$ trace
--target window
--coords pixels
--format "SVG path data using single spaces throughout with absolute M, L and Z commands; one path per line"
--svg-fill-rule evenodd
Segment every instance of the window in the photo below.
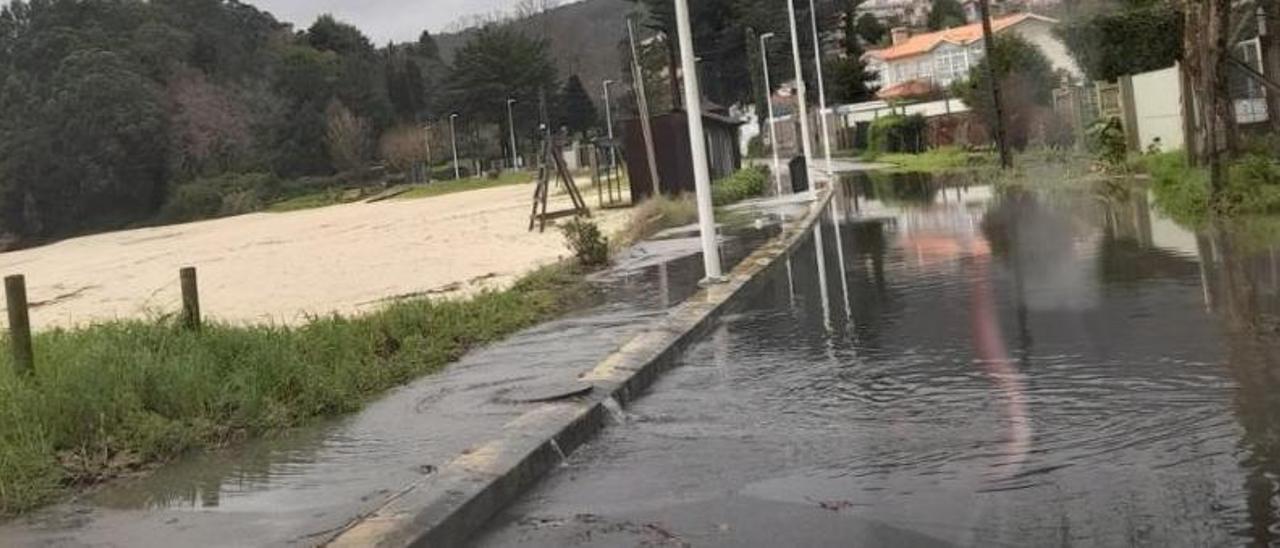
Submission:
M 946 49 L 935 54 L 935 59 L 934 76 L 936 81 L 943 85 L 947 85 L 957 79 L 965 77 L 968 70 L 968 65 L 966 52 L 962 49 Z

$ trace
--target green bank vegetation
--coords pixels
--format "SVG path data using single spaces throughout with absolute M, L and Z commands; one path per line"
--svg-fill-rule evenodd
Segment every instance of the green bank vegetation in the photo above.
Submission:
M 14 514 L 29 510 L 72 488 L 93 484 L 173 458 L 191 449 L 208 448 L 301 425 L 322 417 L 352 412 L 387 389 L 438 370 L 476 346 L 486 344 L 564 312 L 589 294 L 572 267 L 556 266 L 534 271 L 506 291 L 489 291 L 465 300 L 406 299 L 364 316 L 319 316 L 300 326 L 206 324 L 199 333 L 183 330 L 176 319 L 110 322 L 79 329 L 44 332 L 35 335 L 36 374 L 23 378 L 15 373 L 7 343 L 0 342 L 0 514 Z
M 896 172 L 922 172 L 935 173 L 960 171 L 978 168 L 990 167 L 998 163 L 991 152 L 968 151 L 961 148 L 948 146 L 917 153 L 870 153 L 863 155 L 862 160 L 890 165 L 885 171 Z
M 663 195 L 650 198 L 635 206 L 628 224 L 614 239 L 617 245 L 627 245 L 647 238 L 663 230 L 688 225 L 698 220 L 696 200 L 692 194 L 685 193 L 675 197 Z M 744 168 L 728 177 L 715 181 L 712 188 L 713 204 L 717 207 L 723 207 L 764 195 L 771 175 L 767 168 L 758 166 Z
M 1135 159 L 1133 163 L 1135 168 L 1150 175 L 1154 194 L 1159 206 L 1180 222 L 1200 227 L 1214 216 L 1233 217 L 1280 214 L 1280 166 L 1270 156 L 1257 153 L 1247 154 L 1230 163 L 1228 183 L 1215 197 L 1210 187 L 1210 179 L 1207 169 L 1189 166 L 1185 154 L 1180 151 L 1145 155 Z

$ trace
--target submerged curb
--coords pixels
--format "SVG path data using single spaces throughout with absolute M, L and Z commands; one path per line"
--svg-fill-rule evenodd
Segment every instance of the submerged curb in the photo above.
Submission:
M 756 249 L 728 274 L 726 283 L 706 287 L 673 310 L 653 328 L 635 337 L 579 378 L 592 384 L 593 390 L 581 399 L 541 404 L 504 426 L 499 438 L 472 448 L 430 476 L 402 490 L 379 509 L 354 521 L 326 544 L 332 547 L 406 547 L 410 546 L 447 547 L 462 545 L 498 512 L 510 504 L 606 425 L 613 401 L 625 406 L 643 393 L 663 373 L 673 367 L 680 355 L 711 326 L 734 297 L 760 278 L 756 276 L 797 246 L 821 215 L 832 195 L 823 191 L 801 219 L 784 224 L 782 233 Z

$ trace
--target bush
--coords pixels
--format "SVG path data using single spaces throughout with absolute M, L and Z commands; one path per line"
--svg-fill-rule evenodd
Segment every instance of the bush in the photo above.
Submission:
M 581 266 L 588 267 L 598 267 L 606 265 L 609 260 L 609 249 L 608 240 L 603 235 L 595 223 L 580 218 L 576 218 L 560 226 L 565 237 L 567 244 Z
M 920 115 L 903 116 L 899 115 L 890 115 L 878 118 L 871 123 L 868 150 L 873 153 L 919 153 L 924 151 L 926 142 L 925 135 L 926 122 L 924 117 Z
M 181 185 L 172 193 L 159 213 L 159 219 L 164 222 L 186 222 L 203 219 L 244 214 L 260 210 L 282 190 L 281 184 L 271 173 L 253 173 L 227 174 L 215 177 L 203 178 Z
M 1086 130 L 1088 149 L 1110 168 L 1122 167 L 1125 163 L 1128 147 L 1123 127 L 1119 119 L 1115 117 L 1096 121 Z
M 731 204 L 763 195 L 767 186 L 768 172 L 764 167 L 747 167 L 728 177 L 715 182 L 712 189 L 713 203 L 717 207 Z

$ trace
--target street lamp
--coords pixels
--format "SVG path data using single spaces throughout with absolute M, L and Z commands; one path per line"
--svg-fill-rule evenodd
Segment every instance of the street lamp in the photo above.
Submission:
M 684 95 L 695 183 L 696 197 L 706 278 L 704 282 L 713 283 L 723 281 L 711 193 L 711 184 L 702 114 L 701 94 L 695 64 L 691 25 L 687 0 L 674 0 L 677 29 L 683 72 L 685 76 Z
M 767 47 L 767 41 L 776 35 L 772 31 L 760 36 L 761 57 L 763 68 L 769 132 L 772 154 L 774 177 L 777 195 L 781 196 L 782 192 L 781 173 L 781 166 L 778 154 L 776 137 L 774 108 L 772 102 L 772 88 L 770 80 Z
M 516 140 L 514 128 L 514 122 L 512 110 L 513 104 L 517 103 L 517 100 L 513 98 L 508 98 L 506 103 L 509 122 L 509 135 L 512 160 L 511 169 L 514 170 L 518 168 L 518 158 L 516 146 Z
M 613 124 L 610 91 L 610 86 L 616 83 L 614 80 L 605 80 L 602 85 L 604 93 L 604 100 L 606 111 L 607 130 L 610 143 L 610 170 L 617 170 L 616 153 L 616 148 L 613 142 L 615 137 Z
M 456 118 L 460 115 L 457 113 L 450 114 L 450 127 L 452 147 L 453 163 L 455 174 L 455 180 L 460 180 L 460 171 L 458 157 L 455 123 Z
M 822 55 L 822 46 L 818 31 L 815 5 L 813 0 L 809 0 L 812 29 L 814 40 L 814 47 L 815 65 L 819 95 L 820 117 L 826 169 L 829 178 L 833 176 L 831 152 L 824 81 Z
M 806 177 L 811 179 L 808 175 L 813 170 L 813 160 L 808 118 L 807 91 L 803 75 L 802 59 L 799 47 L 797 24 L 795 14 L 795 0 L 788 0 L 788 12 L 793 54 L 793 58 L 796 84 L 796 92 L 799 108 L 801 131 L 801 141 L 806 167 Z M 813 191 L 813 181 L 810 180 L 810 191 Z

